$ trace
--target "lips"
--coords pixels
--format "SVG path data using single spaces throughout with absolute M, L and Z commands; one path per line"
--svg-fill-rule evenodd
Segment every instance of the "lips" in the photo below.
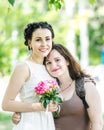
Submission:
M 41 52 L 45 52 L 49 49 L 45 48 L 39 49 Z
M 52 72 L 55 72 L 59 70 L 59 68 L 55 69 L 53 69 Z

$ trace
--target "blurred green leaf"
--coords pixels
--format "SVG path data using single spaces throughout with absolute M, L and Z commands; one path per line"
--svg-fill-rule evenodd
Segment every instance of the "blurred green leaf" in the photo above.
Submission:
M 50 7 L 54 6 L 56 10 L 61 9 L 61 8 L 64 4 L 64 0 L 49 0 L 48 2 Z
M 96 0 L 90 0 L 88 1 L 92 4 L 95 4 L 96 2 Z
M 8 0 L 9 3 L 13 6 L 15 2 L 15 0 Z

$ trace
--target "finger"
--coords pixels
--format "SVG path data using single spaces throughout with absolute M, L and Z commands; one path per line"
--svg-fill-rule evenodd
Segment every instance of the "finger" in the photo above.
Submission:
M 21 113 L 20 112 L 16 112 L 17 115 L 21 115 Z
M 15 115 L 14 114 L 13 119 L 20 119 L 22 117 L 19 115 Z
M 57 104 L 52 102 L 48 105 L 51 107 L 57 107 Z
M 12 121 L 14 124 L 18 124 L 20 120 L 21 119 L 14 118 L 16 119 L 12 119 Z
M 56 105 L 55 107 L 51 107 L 52 112 L 59 110 L 58 109 L 58 107 Z

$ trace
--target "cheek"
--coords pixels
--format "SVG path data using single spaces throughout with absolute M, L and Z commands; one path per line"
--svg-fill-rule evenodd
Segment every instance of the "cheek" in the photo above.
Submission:
M 52 44 L 50 45 L 49 46 L 49 52 L 50 52 L 52 48 Z
M 48 72 L 50 70 L 48 66 L 46 64 L 46 68 Z
M 63 60 L 61 63 L 62 66 L 66 66 L 67 68 L 67 63 Z
M 51 68 L 48 66 L 46 66 L 46 68 L 49 74 L 51 74 Z

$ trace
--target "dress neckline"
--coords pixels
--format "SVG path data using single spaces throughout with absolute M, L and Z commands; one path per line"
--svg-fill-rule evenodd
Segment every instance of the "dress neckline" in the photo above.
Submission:
M 44 67 L 46 67 L 42 64 L 41 64 L 34 62 L 29 59 L 27 59 L 27 61 L 33 64 Z

